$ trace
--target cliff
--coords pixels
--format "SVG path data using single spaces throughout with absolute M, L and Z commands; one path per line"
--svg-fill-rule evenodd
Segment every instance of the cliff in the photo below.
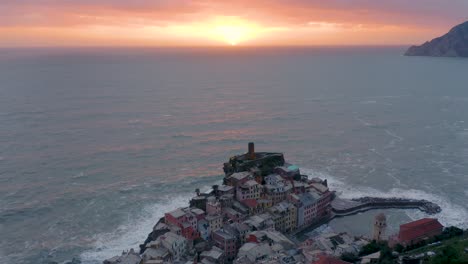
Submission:
M 413 46 L 409 48 L 405 54 L 407 56 L 422 56 L 445 57 L 468 57 L 468 21 L 454 27 L 446 34 L 440 37 L 434 39 L 419 46 Z

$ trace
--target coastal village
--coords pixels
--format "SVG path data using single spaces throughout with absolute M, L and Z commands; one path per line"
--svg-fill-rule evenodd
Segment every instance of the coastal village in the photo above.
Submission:
M 381 213 L 374 217 L 372 238 L 350 236 L 346 233 L 324 232 L 312 232 L 318 227 L 326 223 L 335 217 L 341 217 L 372 209 L 401 208 L 414 208 L 433 214 L 440 212 L 441 208 L 429 201 L 392 198 L 387 199 L 367 197 L 350 200 L 340 199 L 328 186 L 326 179 L 312 178 L 301 174 L 299 167 L 286 163 L 282 153 L 256 152 L 254 144 L 249 142 L 247 153 L 232 157 L 224 165 L 225 176 L 222 185 L 214 185 L 209 193 L 202 193 L 197 189 L 188 206 L 168 212 L 159 220 L 138 252 L 132 249 L 112 258 L 105 260 L 103 264 L 139 264 L 190 263 L 216 264 L 233 263 L 239 264 L 262 263 L 279 263 L 283 264 L 306 263 L 322 264 L 329 263 L 380 263 L 384 249 L 365 255 L 361 254 L 372 245 L 385 240 L 390 248 L 409 247 L 420 244 L 440 235 L 444 232 L 444 228 L 436 218 L 426 218 L 402 225 L 398 234 L 386 235 L 387 224 L 385 215 Z M 420 263 L 425 255 L 412 257 L 401 256 L 394 250 L 391 257 L 397 259 L 399 263 Z M 348 260 L 342 256 L 356 256 Z

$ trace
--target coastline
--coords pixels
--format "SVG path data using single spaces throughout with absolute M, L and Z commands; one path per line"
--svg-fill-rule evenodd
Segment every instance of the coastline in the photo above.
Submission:
M 238 193 L 243 184 L 250 181 L 250 185 L 266 186 L 271 184 L 271 174 L 280 173 L 281 178 L 292 185 L 291 198 L 307 189 L 303 183 L 311 184 L 308 188 L 314 189 L 322 195 L 327 194 L 322 213 L 303 225 L 277 232 L 285 235 L 298 246 L 305 240 L 297 239 L 306 232 L 309 232 L 335 218 L 350 215 L 369 210 L 394 208 L 401 209 L 418 209 L 428 214 L 441 213 L 441 208 L 436 204 L 426 200 L 395 198 L 364 197 L 351 199 L 344 199 L 336 196 L 334 191 L 328 189 L 327 180 L 317 178 L 309 179 L 309 176 L 301 174 L 297 166 L 286 163 L 282 153 L 258 153 L 254 151 L 254 147 L 249 145 L 249 151 L 245 154 L 232 157 L 224 165 L 225 177 L 221 186 L 214 185 L 211 191 L 202 194 L 197 188 L 197 194 L 184 209 L 176 209 L 182 214 L 193 214 L 197 209 L 200 215 L 210 210 L 214 210 L 215 218 L 219 214 L 224 214 L 232 205 L 233 201 L 226 201 L 226 195 L 232 198 L 236 195 L 234 208 L 239 211 L 245 210 L 246 216 L 255 217 L 261 215 L 274 206 L 274 204 L 258 206 L 257 202 L 263 200 L 264 196 L 255 196 L 255 202 L 249 202 L 253 199 L 241 200 L 240 196 L 234 192 L 232 187 L 236 187 Z M 178 220 L 167 220 L 172 212 L 166 212 L 164 217 L 159 219 L 145 241 L 141 244 L 139 253 L 132 251 L 123 252 L 128 256 L 135 254 L 145 257 L 145 251 L 153 246 L 155 242 L 169 232 L 173 232 L 196 239 L 201 237 L 192 229 L 190 234 L 185 233 L 177 227 Z M 224 227 L 220 227 L 223 233 L 227 223 L 233 224 L 233 218 L 226 221 L 226 214 L 223 221 Z M 191 258 L 199 256 L 200 252 L 192 250 L 186 257 Z M 265 230 L 278 231 L 279 227 L 274 224 Z M 250 232 L 260 232 L 263 228 L 253 227 Z M 191 244 L 189 248 L 196 249 L 195 241 L 188 240 Z M 208 236 L 205 241 L 211 243 L 212 237 Z M 290 202 L 289 197 L 278 202 L 278 204 L 286 200 Z M 113 263 L 111 258 L 103 263 Z M 231 262 L 235 259 L 231 257 L 227 262 Z M 208 209 L 207 206 L 214 206 L 214 209 Z M 174 232 L 173 226 L 174 222 L 176 228 Z M 237 252 L 233 257 L 238 257 Z M 249 179 L 244 181 L 244 177 Z M 303 205 L 299 202 L 299 207 Z

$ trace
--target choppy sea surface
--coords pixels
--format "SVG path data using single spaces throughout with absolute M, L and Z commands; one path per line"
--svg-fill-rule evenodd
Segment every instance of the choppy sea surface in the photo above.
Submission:
M 404 47 L 375 48 L 371 47 L 342 48 L 130 49 L 0 49 L 0 263 L 46 263 L 51 260 L 63 262 L 74 257 L 87 264 L 94 264 L 141 243 L 156 221 L 166 211 L 186 204 L 196 188 L 206 189 L 222 180 L 222 163 L 232 155 L 246 151 L 247 142 L 254 141 L 258 151 L 282 151 L 290 162 L 300 166 L 303 173 L 328 179 L 331 188 L 344 197 L 355 197 L 363 195 L 409 197 L 427 199 L 442 205 L 443 211 L 436 216 L 444 224 L 468 228 L 468 60 L 453 58 L 403 57 Z M 370 212 L 335 220 L 329 225 L 336 230 L 367 235 L 370 231 L 372 218 L 376 212 Z M 426 216 L 416 210 L 386 210 L 390 227 L 388 233 L 396 232 L 400 223 Z

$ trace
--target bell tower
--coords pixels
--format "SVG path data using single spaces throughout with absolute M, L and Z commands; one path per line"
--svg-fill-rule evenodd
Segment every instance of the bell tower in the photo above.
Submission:
M 384 214 L 383 213 L 379 213 L 381 214 L 376 215 L 374 219 L 373 228 L 373 240 L 380 241 L 384 239 L 386 227 L 387 226 L 386 222 L 386 218 Z

